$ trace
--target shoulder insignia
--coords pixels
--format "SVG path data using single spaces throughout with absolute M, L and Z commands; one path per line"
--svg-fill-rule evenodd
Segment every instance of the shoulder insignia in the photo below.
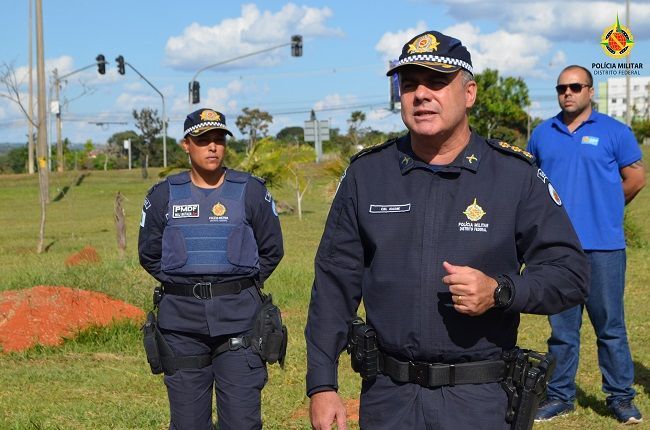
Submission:
M 146 197 L 150 196 L 154 191 L 155 189 L 166 181 L 167 181 L 167 178 L 161 180 L 152 186 L 148 191 L 146 195 Z
M 266 180 L 264 178 L 254 175 L 251 174 L 251 177 L 257 180 L 262 184 L 265 184 Z
M 350 163 L 363 156 L 370 153 L 378 151 L 391 145 L 397 142 L 397 138 L 378 144 L 374 145 L 364 148 L 350 158 Z
M 506 142 L 493 139 L 487 139 L 488 144 L 495 148 L 501 152 L 516 156 L 519 158 L 524 160 L 531 164 L 533 164 L 535 160 L 534 156 L 529 152 L 522 149 L 517 146 L 510 144 Z

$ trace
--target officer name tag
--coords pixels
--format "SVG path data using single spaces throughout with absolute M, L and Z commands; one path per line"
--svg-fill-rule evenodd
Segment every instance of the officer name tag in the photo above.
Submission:
M 184 218 L 199 217 L 199 204 L 189 204 L 187 205 L 173 205 L 172 218 Z
M 369 212 L 372 213 L 391 213 L 410 212 L 411 208 L 411 203 L 407 204 L 383 205 L 370 205 Z

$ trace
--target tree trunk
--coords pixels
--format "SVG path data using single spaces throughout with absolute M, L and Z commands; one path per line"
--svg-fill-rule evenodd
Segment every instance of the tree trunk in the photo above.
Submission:
M 145 156 L 141 158 L 141 175 L 143 179 L 147 179 L 148 177 L 148 172 L 147 168 L 148 164 L 148 154 L 145 155 Z
M 123 257 L 125 253 L 126 247 L 126 221 L 125 210 L 122 204 L 124 197 L 118 190 L 116 195 L 114 204 L 115 224 L 117 237 L 117 241 L 118 247 L 120 251 L 120 255 Z

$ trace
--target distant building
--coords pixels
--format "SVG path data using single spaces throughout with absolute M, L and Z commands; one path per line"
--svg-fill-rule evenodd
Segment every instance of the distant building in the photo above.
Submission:
M 626 88 L 626 78 L 622 77 L 620 78 L 610 78 L 605 82 L 598 82 L 598 95 L 597 99 L 598 107 L 598 111 L 602 112 L 619 120 L 625 122 L 626 111 L 627 107 Z M 650 77 L 630 77 L 631 118 L 646 119 L 650 118 Z

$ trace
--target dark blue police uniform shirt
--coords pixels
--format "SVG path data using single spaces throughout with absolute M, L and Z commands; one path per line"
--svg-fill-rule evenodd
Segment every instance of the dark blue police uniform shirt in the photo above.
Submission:
M 255 288 L 249 288 L 239 293 L 221 296 L 206 300 L 202 300 L 191 297 L 164 295 L 159 307 L 159 325 L 166 329 L 206 334 L 213 336 L 241 333 L 250 329 L 261 300 Z M 155 279 L 162 283 L 193 285 L 198 282 L 222 282 L 242 278 L 242 276 L 187 276 L 167 274 L 161 270 L 162 236 L 166 224 L 169 198 L 169 183 L 165 180 L 151 187 L 145 199 L 138 243 L 140 263 Z M 259 272 L 254 271 L 246 277 L 254 277 L 263 282 L 268 278 L 279 263 L 283 256 L 283 248 L 281 226 L 270 194 L 261 180 L 251 176 L 246 184 L 245 199 L 245 212 L 246 222 L 252 227 L 259 254 Z
M 409 135 L 364 152 L 354 158 L 341 181 L 331 208 L 315 261 L 315 274 L 306 332 L 308 360 L 307 391 L 309 395 L 321 387 L 337 387 L 337 359 L 346 344 L 348 326 L 363 298 L 367 321 L 376 329 L 381 350 L 399 359 L 449 363 L 497 358 L 503 350 L 515 347 L 520 312 L 543 314 L 556 313 L 585 301 L 588 282 L 587 261 L 569 219 L 545 176 L 534 166 L 531 155 L 517 148 L 472 134 L 469 144 L 453 163 L 434 171 L 412 153 Z M 441 280 L 447 274 L 442 265 L 444 260 L 454 265 L 473 267 L 492 277 L 504 274 L 510 277 L 516 290 L 513 304 L 506 310 L 491 309 L 477 318 L 461 314 L 454 309 L 448 287 Z

